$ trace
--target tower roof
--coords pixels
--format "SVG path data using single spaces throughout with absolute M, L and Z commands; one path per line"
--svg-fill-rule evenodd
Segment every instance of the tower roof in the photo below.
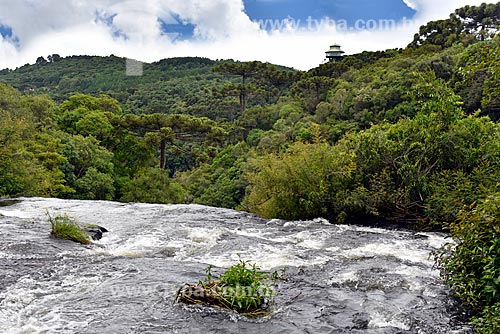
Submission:
M 335 44 L 331 45 L 329 50 L 325 52 L 326 54 L 326 58 L 330 61 L 335 61 L 333 62 L 339 61 L 343 58 L 343 54 L 345 53 L 338 44 Z
M 334 52 L 345 53 L 342 49 L 341 51 L 341 46 L 337 44 L 333 44 L 332 46 L 331 44 L 329 51 L 327 52 Z

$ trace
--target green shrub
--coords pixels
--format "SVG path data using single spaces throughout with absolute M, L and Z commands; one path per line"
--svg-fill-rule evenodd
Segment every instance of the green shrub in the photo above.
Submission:
M 250 169 L 246 176 L 250 184 L 248 199 L 249 209 L 267 218 L 302 219 L 337 216 L 342 210 L 337 204 L 337 198 L 343 195 L 346 189 L 350 189 L 353 183 L 353 173 L 355 169 L 354 155 L 340 146 L 332 146 L 326 143 L 307 144 L 300 142 L 295 142 L 286 153 L 278 154 L 269 154 L 250 161 Z
M 123 202 L 143 202 L 150 203 L 175 204 L 182 203 L 186 194 L 184 189 L 180 184 L 173 182 L 169 176 L 169 172 L 170 171 L 152 167 L 142 169 L 137 173 L 133 179 L 123 185 L 123 195 L 119 200 Z
M 457 215 L 464 206 L 471 205 L 486 198 L 498 188 L 498 181 L 500 178 L 500 168 L 492 163 L 482 163 L 473 169 L 471 173 L 466 173 L 460 170 L 449 170 L 434 174 L 430 182 L 432 193 L 426 200 L 425 206 L 427 215 L 434 224 L 453 222 L 457 217 Z
M 197 285 L 187 285 L 182 288 L 177 295 L 177 301 L 193 304 L 205 304 L 235 311 L 241 314 L 252 317 L 263 316 L 270 314 L 269 310 L 270 302 L 275 293 L 268 282 L 275 281 L 279 278 L 277 271 L 271 274 L 263 272 L 254 264 L 240 259 L 238 264 L 234 265 L 229 268 L 217 279 L 213 277 L 210 266 L 206 269 L 207 277 L 204 281 L 200 281 Z
M 479 333 L 498 333 L 499 324 L 500 284 L 500 192 L 492 196 L 476 205 L 462 210 L 458 215 L 457 221 L 449 225 L 455 243 L 446 244 L 436 255 L 437 263 L 441 270 L 443 277 L 461 299 L 484 316 L 475 320 L 484 331 Z M 491 328 L 498 328 L 492 332 Z
M 496 303 L 496 304 L 490 307 L 486 307 L 482 313 L 481 317 L 475 318 L 472 323 L 476 326 L 476 334 L 496 334 L 500 333 L 500 303 Z
M 71 240 L 83 244 L 90 244 L 91 242 L 88 234 L 85 229 L 81 227 L 77 221 L 71 218 L 66 215 L 58 215 L 52 218 L 49 214 L 49 220 L 52 226 L 51 235 L 61 239 Z

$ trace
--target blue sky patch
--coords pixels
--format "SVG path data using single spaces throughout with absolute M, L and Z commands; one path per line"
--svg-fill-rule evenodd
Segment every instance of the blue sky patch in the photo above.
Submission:
M 310 18 L 320 20 L 325 17 L 335 20 L 343 20 L 347 21 L 349 25 L 354 25 L 357 20 L 392 20 L 399 21 L 405 17 L 409 19 L 413 17 L 416 12 L 410 8 L 401 0 L 311 0 L 307 1 L 299 0 L 244 0 L 246 13 L 253 21 L 266 20 L 280 20 L 288 18 L 305 22 Z
M 7 26 L 0 24 L 0 35 L 4 38 L 9 39 L 13 37 L 13 33 L 11 28 Z
M 174 16 L 173 18 L 168 20 L 169 22 L 159 18 L 158 21 L 161 26 L 161 30 L 175 40 L 185 40 L 189 39 L 193 37 L 195 27 L 193 24 L 185 23 L 178 17 Z M 178 22 L 169 23 L 174 20 Z
M 5 39 L 9 41 L 17 47 L 19 47 L 20 43 L 19 38 L 13 34 L 12 28 L 8 26 L 4 25 L 0 23 L 0 35 Z

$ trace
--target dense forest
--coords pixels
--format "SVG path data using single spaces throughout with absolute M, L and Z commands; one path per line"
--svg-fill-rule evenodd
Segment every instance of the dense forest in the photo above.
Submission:
M 202 58 L 175 58 L 144 65 L 144 76 L 125 76 L 125 59 L 114 57 L 40 57 L 35 64 L 0 72 L 0 197 L 31 196 L 166 203 L 195 203 L 250 211 L 269 218 L 298 219 L 325 217 L 333 223 L 352 223 L 386 221 L 412 228 L 449 230 L 456 241 L 435 255 L 444 277 L 456 292 L 477 314 L 478 333 L 497 333 L 500 329 L 500 128 L 500 35 L 500 3 L 457 9 L 448 19 L 431 22 L 421 28 L 407 48 L 352 55 L 305 72 L 258 62 L 214 61 Z

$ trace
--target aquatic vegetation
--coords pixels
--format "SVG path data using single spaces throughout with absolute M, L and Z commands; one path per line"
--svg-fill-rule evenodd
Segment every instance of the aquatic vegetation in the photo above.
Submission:
M 74 219 L 66 215 L 58 215 L 52 218 L 49 214 L 49 220 L 52 226 L 51 235 L 61 239 L 70 240 L 83 244 L 89 244 L 91 243 L 89 235 L 85 229 Z
M 177 292 L 176 301 L 191 304 L 203 304 L 207 305 L 235 311 L 243 315 L 251 317 L 267 316 L 271 314 L 270 306 L 275 293 L 271 286 L 279 279 L 284 277 L 277 272 L 269 273 L 264 272 L 254 264 L 240 259 L 238 263 L 228 268 L 223 274 L 216 278 L 212 275 L 212 266 L 207 267 L 206 272 L 207 276 L 204 281 L 200 281 L 195 285 L 186 284 Z

